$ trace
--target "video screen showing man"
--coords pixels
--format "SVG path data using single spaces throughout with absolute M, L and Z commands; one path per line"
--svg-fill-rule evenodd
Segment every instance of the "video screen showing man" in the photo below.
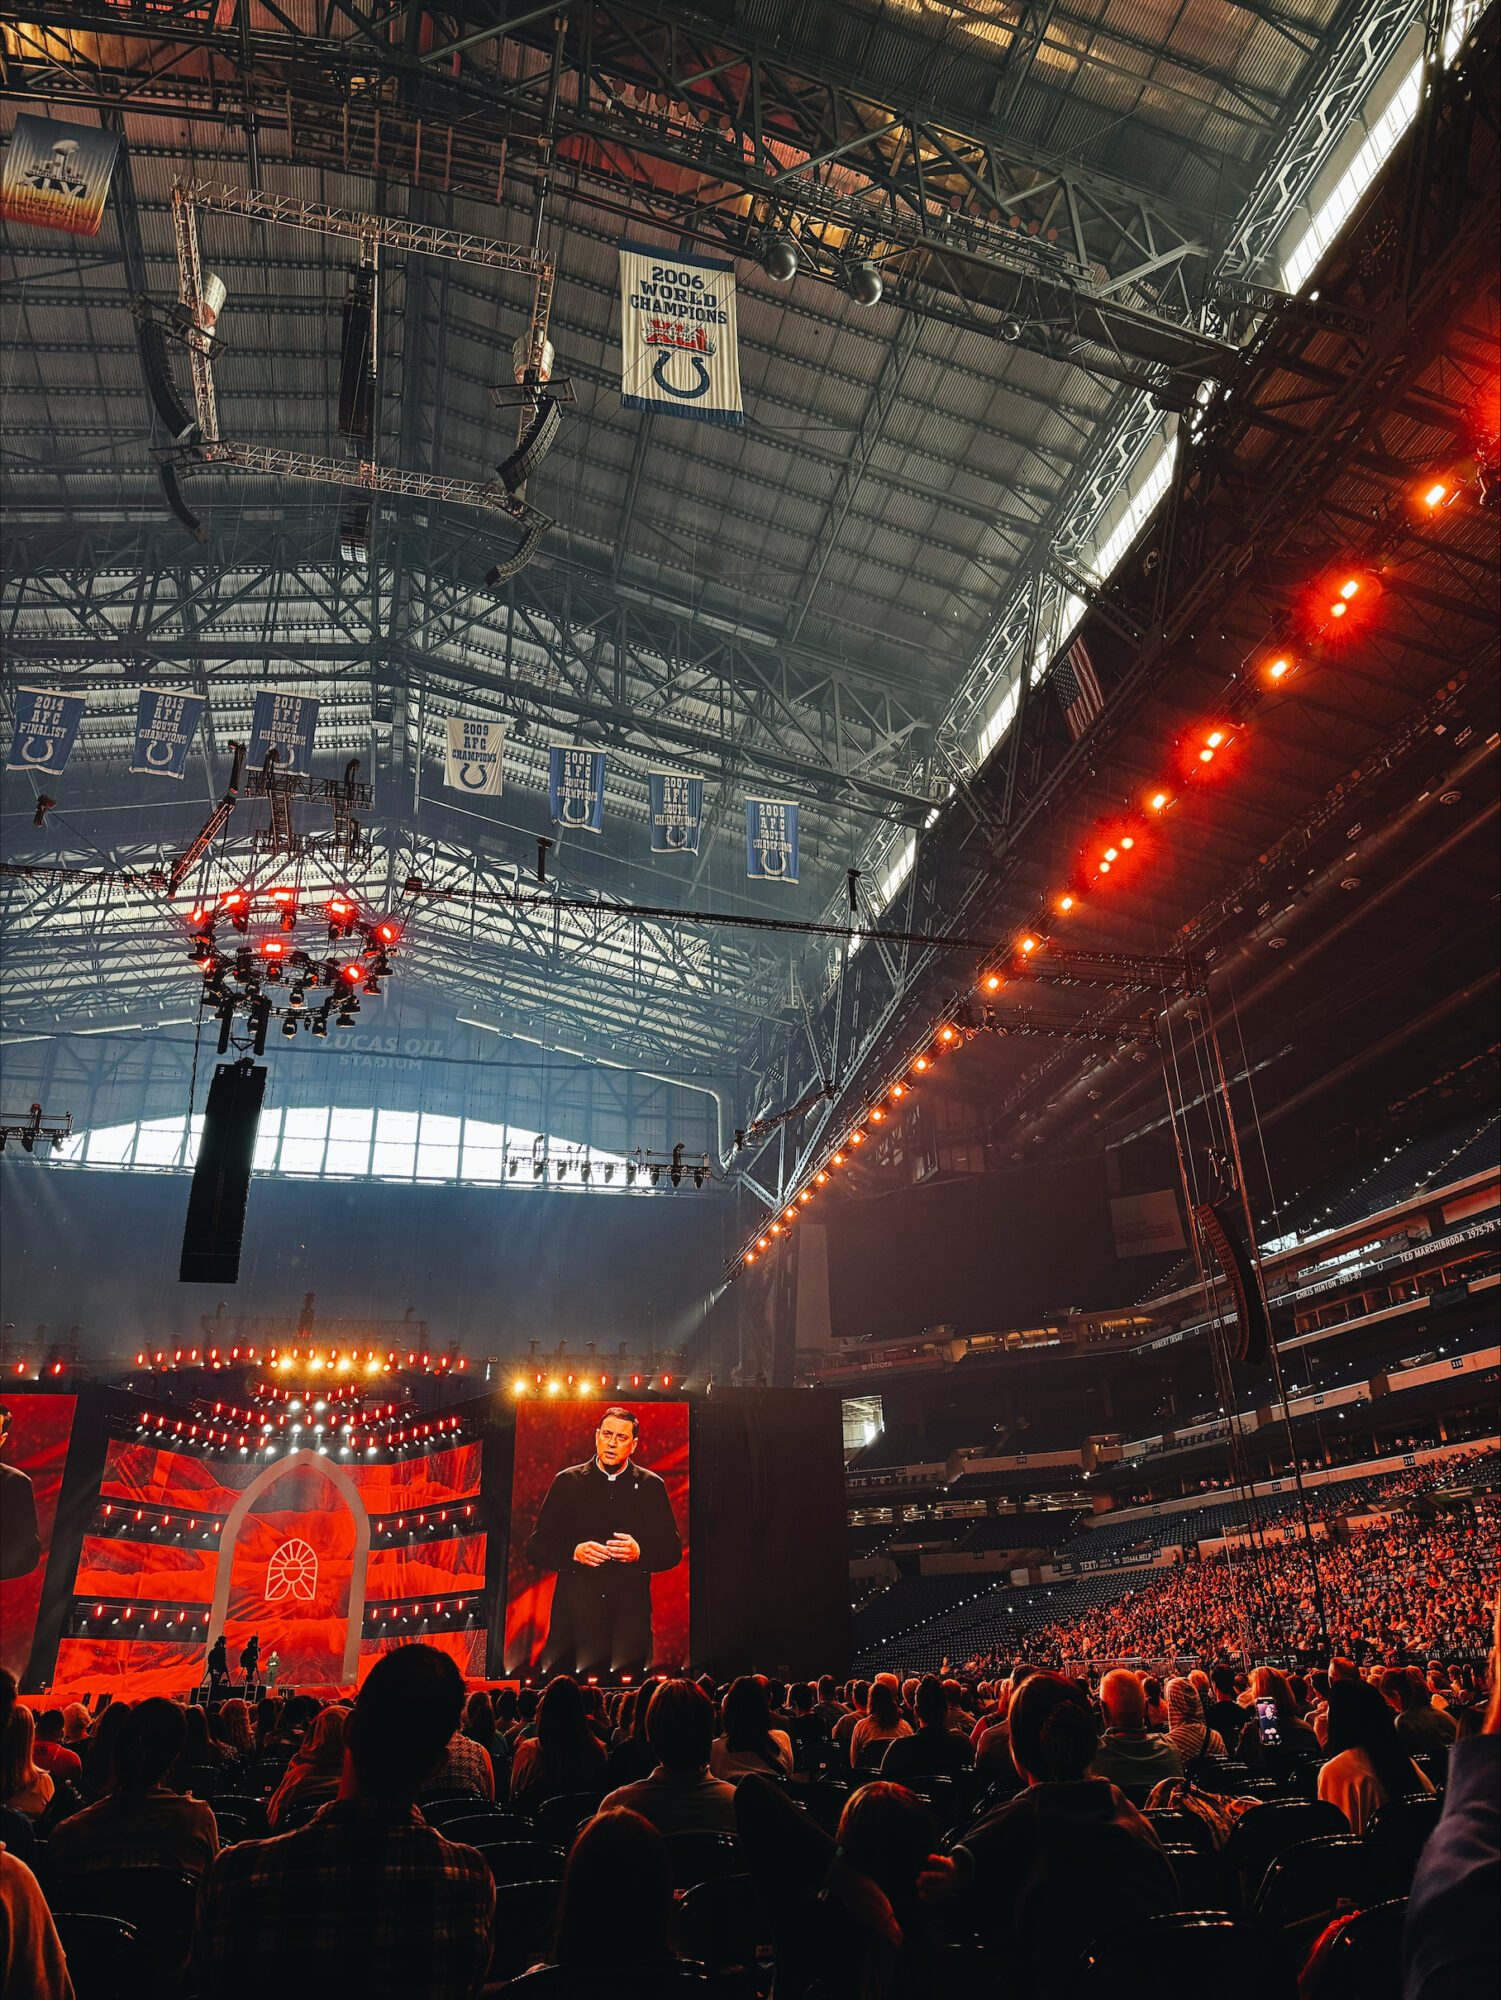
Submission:
M 602 1412 L 591 1458 L 556 1473 L 527 1544 L 527 1557 L 539 1570 L 557 1573 L 543 1658 L 544 1672 L 638 1674 L 653 1662 L 652 1577 L 677 1568 L 684 1551 L 666 1485 L 656 1473 L 634 1462 L 640 1435 L 639 1418 L 624 1406 L 612 1405 Z
M 27 1576 L 42 1560 L 42 1548 L 32 1480 L 27 1473 L 17 1467 L 0 1463 L 0 1580 Z M 4 1454 L 9 1444 L 13 1418 L 10 1409 L 0 1405 L 0 1454 Z

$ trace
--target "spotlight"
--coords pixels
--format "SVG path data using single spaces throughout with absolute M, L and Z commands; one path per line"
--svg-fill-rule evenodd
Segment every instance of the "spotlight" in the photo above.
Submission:
M 1275 682 L 1281 680 L 1291 671 L 1292 663 L 1287 656 L 1279 656 L 1270 662 L 1266 670 L 1268 678 Z
M 311 1032 L 317 1038 L 326 1038 L 328 1033 L 328 1017 L 326 1012 L 320 1011 L 312 1017 L 312 1025 Z
M 820 1170 L 814 1177 L 815 1186 L 823 1186 L 827 1184 L 828 1180 L 828 1176 L 827 1172 Z
M 289 1014 L 283 1020 L 281 1031 L 285 1039 L 294 1039 L 298 1031 L 298 1025 L 295 1016 Z
M 1069 913 L 1075 905 L 1075 898 L 1070 894 L 1066 893 L 1059 898 L 1057 907 L 1061 913 Z
M 999 975 L 993 972 L 986 977 L 984 984 L 987 991 L 994 992 L 1000 990 L 1003 982 Z
M 590 1162 L 586 1161 L 581 1165 L 580 1172 L 580 1178 L 583 1183 L 588 1184 L 592 1181 L 592 1167 Z
M 1168 796 L 1160 791 L 1153 794 L 1149 802 L 1151 809 L 1158 812 L 1164 810 L 1168 803 Z
M 330 942 L 350 933 L 358 916 L 357 906 L 350 898 L 335 894 L 329 898 L 325 905 Z
M 799 269 L 799 253 L 795 240 L 785 233 L 775 232 L 764 239 L 759 249 L 759 260 L 766 275 L 778 284 L 790 283 Z
M 638 1171 L 637 1164 L 633 1161 L 627 1161 L 625 1167 L 625 1179 L 628 1186 L 634 1185 Z
M 352 961 L 343 965 L 340 969 L 340 977 L 352 987 L 359 984 L 364 980 L 366 970 L 362 961 Z
M 871 306 L 879 302 L 883 295 L 884 287 L 882 273 L 873 260 L 862 259 L 847 267 L 846 274 L 846 284 L 852 298 L 862 306 Z
M 615 1170 L 613 1163 L 607 1163 L 603 1168 L 603 1178 L 606 1184 L 612 1181 Z
M 1020 341 L 1025 330 L 1023 322 L 1018 317 L 1008 315 L 1001 320 L 997 328 L 997 335 L 1002 341 L 1013 344 Z
M 1028 934 L 1020 940 L 1019 948 L 1023 955 L 1031 955 L 1038 947 L 1038 939 Z
M 336 1024 L 342 1027 L 355 1025 L 356 1020 L 356 1014 L 348 1004 L 335 1016 Z
M 540 1180 L 545 1176 L 546 1164 L 544 1160 L 533 1158 L 533 1181 Z
M 681 1185 L 684 1171 L 683 1155 L 685 1148 L 684 1143 L 680 1142 L 672 1148 L 672 1161 L 670 1171 L 671 1183 L 675 1189 Z
M 661 1177 L 662 1170 L 661 1166 L 657 1164 L 653 1164 L 650 1168 L 650 1178 L 651 1184 L 654 1188 L 659 1186 Z

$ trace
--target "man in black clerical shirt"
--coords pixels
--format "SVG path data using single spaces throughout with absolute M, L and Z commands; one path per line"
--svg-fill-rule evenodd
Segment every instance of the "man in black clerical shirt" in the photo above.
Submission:
M 32 1482 L 20 1468 L 0 1465 L 0 1578 L 17 1578 L 28 1574 L 38 1566 L 42 1554 Z M 11 1422 L 11 1411 L 0 1406 L 0 1451 L 7 1444 Z
M 659 1476 L 633 1463 L 640 1428 L 635 1414 L 615 1405 L 605 1411 L 595 1433 L 595 1455 L 586 1463 L 565 1468 L 555 1476 L 527 1545 L 529 1558 L 539 1569 L 557 1571 L 557 1580 L 543 1665 L 547 1672 L 639 1673 L 653 1657 L 651 1575 L 677 1567 L 683 1549 L 665 1484 Z

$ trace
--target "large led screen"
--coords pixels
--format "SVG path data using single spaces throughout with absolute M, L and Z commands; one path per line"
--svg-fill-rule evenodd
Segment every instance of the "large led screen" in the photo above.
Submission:
M 27 1394 L 11 1396 L 0 1419 L 0 1664 L 20 1678 L 27 1667 L 42 1595 L 57 1508 L 77 1400 L 71 1395 Z
M 132 1693 L 177 1693 L 200 1683 L 209 1633 L 223 1631 L 232 1670 L 250 1636 L 258 1637 L 262 1669 L 274 1656 L 281 1687 L 349 1687 L 388 1646 L 417 1636 L 450 1652 L 468 1674 L 483 1674 L 486 1539 L 480 1493 L 480 1447 L 469 1443 L 394 1462 L 345 1461 L 304 1449 L 267 1463 L 116 1441 L 109 1448 L 93 1530 L 85 1538 L 74 1583 L 73 1633 L 60 1644 L 53 1686 L 62 1692 L 130 1685 Z
M 689 1636 L 689 1408 L 685 1402 L 608 1402 L 601 1400 L 522 1402 L 517 1407 L 505 1627 L 505 1670 L 514 1674 L 572 1672 L 612 1677 L 687 1664 Z

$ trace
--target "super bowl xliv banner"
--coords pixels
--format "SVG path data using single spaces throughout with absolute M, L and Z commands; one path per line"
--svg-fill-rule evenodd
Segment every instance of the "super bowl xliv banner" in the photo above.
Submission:
M 198 694 L 173 690 L 141 689 L 138 694 L 135 734 L 130 772 L 183 780 L 187 759 L 206 705 L 206 698 Z
M 18 116 L 0 176 L 0 217 L 90 237 L 97 236 L 120 144 L 118 136 L 93 127 L 72 125 L 26 115 Z
M 756 799 L 747 799 L 746 806 L 747 875 L 754 879 L 777 880 L 796 883 L 798 879 L 798 806 L 796 802 Z
M 499 797 L 502 793 L 503 776 L 504 728 L 500 722 L 451 717 L 446 722 L 445 782 L 448 787 L 476 797 Z
M 549 803 L 552 821 L 563 826 L 597 833 L 602 831 L 603 819 L 606 755 L 603 751 L 551 745 L 549 752 Z
M 651 846 L 652 852 L 698 854 L 702 816 L 704 782 L 702 778 L 673 772 L 650 772 L 648 776 Z
M 271 749 L 277 752 L 272 769 L 279 776 L 306 776 L 311 774 L 313 740 L 320 703 L 316 698 L 263 691 L 255 695 L 248 760 L 251 768 L 261 769 Z
M 12 740 L 7 769 L 30 770 L 40 775 L 57 776 L 63 772 L 76 740 L 85 708 L 85 696 L 24 687 L 17 689 Z
M 663 409 L 718 425 L 738 426 L 742 421 L 733 266 L 726 262 L 689 257 L 622 243 L 619 250 L 622 311 L 622 401 L 628 408 Z

